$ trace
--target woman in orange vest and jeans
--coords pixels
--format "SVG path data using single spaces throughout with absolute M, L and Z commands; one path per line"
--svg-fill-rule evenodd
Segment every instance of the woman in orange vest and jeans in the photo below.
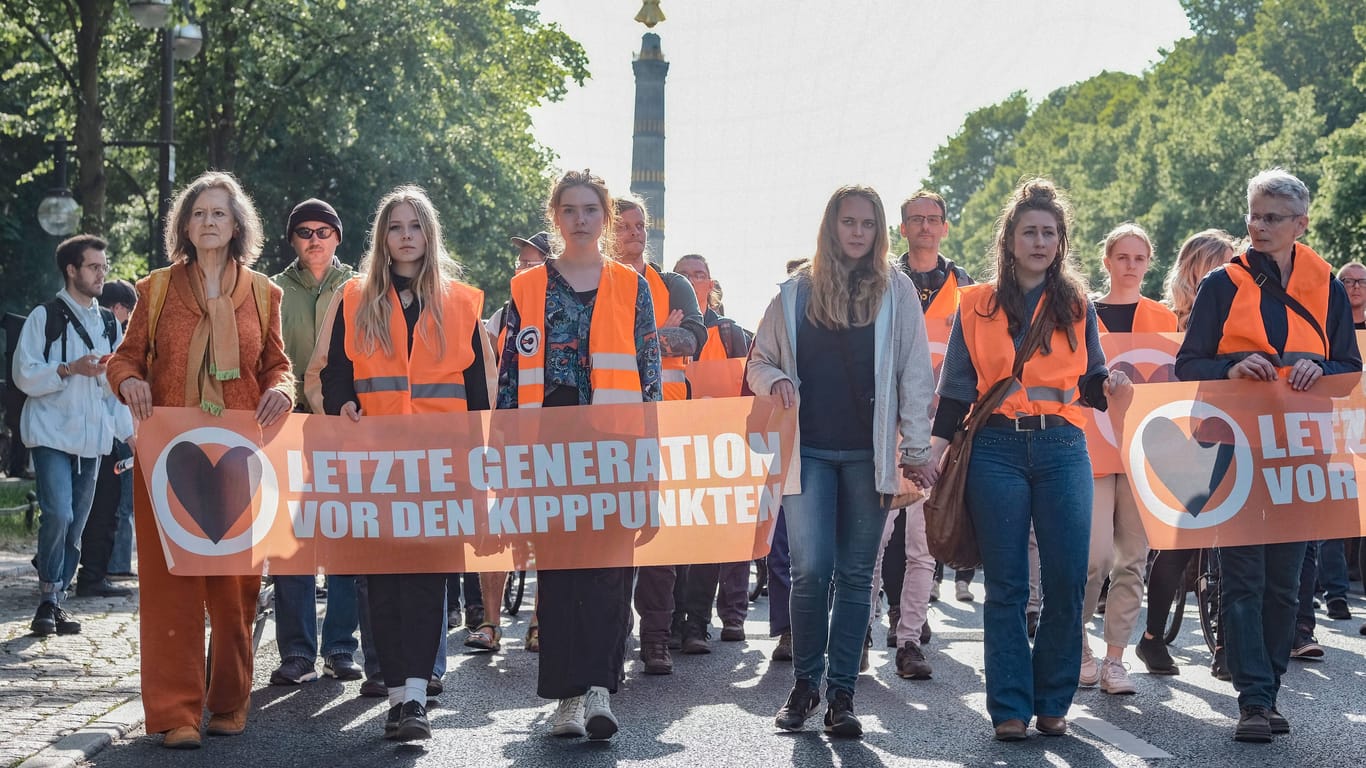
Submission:
M 545 213 L 555 233 L 554 255 L 543 264 L 519 273 L 511 281 L 511 299 L 504 312 L 504 345 L 500 358 L 497 404 L 498 408 L 532 408 L 660 401 L 661 397 L 660 353 L 649 286 L 639 273 L 607 256 L 613 242 L 611 197 L 603 180 L 586 171 L 566 173 L 553 185 Z M 633 579 L 632 567 L 565 570 L 538 570 L 537 612 L 541 642 L 537 694 L 559 702 L 550 727 L 555 736 L 609 739 L 619 730 L 609 699 L 622 679 Z
M 419 187 L 399 187 L 381 199 L 373 222 L 370 249 L 361 266 L 362 277 L 345 284 L 329 343 L 327 364 L 320 373 L 325 413 L 360 422 L 364 416 L 462 412 L 489 409 L 494 370 L 492 349 L 482 323 L 483 293 L 453 278 L 460 268 L 445 253 L 439 219 L 427 195 Z M 384 726 L 384 738 L 402 741 L 430 738 L 431 730 L 425 708 L 427 688 L 444 628 L 445 575 L 404 573 L 368 575 L 367 604 L 390 706 Z
M 1083 426 L 1082 407 L 1107 408 L 1107 397 L 1131 397 L 1131 385 L 1122 371 L 1106 371 L 1095 310 L 1086 297 L 1086 285 L 1068 255 L 1069 206 L 1049 180 L 1029 179 L 1015 190 L 997 222 L 995 280 L 963 289 L 938 385 L 940 400 L 932 432 L 932 463 L 908 474 L 924 488 L 936 480 L 941 457 L 971 407 L 997 382 L 1012 376 L 1016 353 L 1034 323 L 1046 322 L 1051 329 L 1003 401 L 974 438 L 965 498 L 978 538 L 985 580 L 984 635 L 987 706 L 998 741 L 1024 740 L 1031 718 L 1043 735 L 1058 736 L 1066 732 L 1065 717 L 1077 688 L 1091 515 L 1092 479 Z M 1031 522 L 1037 537 L 1044 602 L 1032 651 L 1026 631 L 1026 607 L 1029 596 L 1028 540 Z
M 1308 230 L 1310 191 L 1300 179 L 1277 167 L 1252 177 L 1247 186 L 1249 248 L 1202 281 L 1176 363 L 1176 373 L 1182 381 L 1245 379 L 1265 388 L 1289 386 L 1295 392 L 1311 392 L 1325 375 L 1360 373 L 1362 365 L 1346 290 L 1323 258 L 1297 240 Z M 1279 688 L 1295 640 L 1301 571 L 1307 546 L 1303 540 L 1217 548 L 1221 572 L 1220 615 L 1225 655 L 1240 709 L 1234 740 L 1267 744 L 1276 733 L 1290 733 L 1291 723 L 1278 709 Z

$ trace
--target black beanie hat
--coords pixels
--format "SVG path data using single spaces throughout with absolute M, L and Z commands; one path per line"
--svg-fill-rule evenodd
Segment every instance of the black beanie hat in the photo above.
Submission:
M 334 226 L 338 232 L 338 242 L 342 241 L 342 224 L 333 207 L 326 202 L 315 198 L 311 198 L 302 202 L 295 206 L 290 215 L 286 230 L 286 237 L 290 237 L 297 225 L 305 221 L 320 221 Z

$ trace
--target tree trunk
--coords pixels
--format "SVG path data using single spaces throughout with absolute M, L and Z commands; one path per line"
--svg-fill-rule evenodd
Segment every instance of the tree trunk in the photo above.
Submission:
M 99 85 L 99 62 L 102 43 L 115 4 L 102 0 L 79 0 L 80 27 L 76 30 L 77 46 L 77 67 L 79 91 L 75 96 L 77 115 L 74 135 L 78 168 L 76 196 L 83 206 L 83 231 L 94 234 L 103 234 L 105 230 L 106 187 L 107 181 L 104 168 L 103 114 Z

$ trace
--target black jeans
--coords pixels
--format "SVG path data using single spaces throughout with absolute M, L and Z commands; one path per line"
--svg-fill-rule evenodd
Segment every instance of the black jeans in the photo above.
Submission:
M 371 629 L 385 685 L 391 688 L 403 686 L 407 678 L 429 679 L 432 675 L 441 636 L 445 630 L 445 574 L 372 574 L 367 576 L 367 599 Z

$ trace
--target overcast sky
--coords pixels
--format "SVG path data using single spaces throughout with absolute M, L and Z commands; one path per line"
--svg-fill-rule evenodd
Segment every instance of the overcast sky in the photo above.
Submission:
M 666 84 L 666 268 L 684 253 L 703 253 L 724 287 L 727 313 L 752 329 L 775 291 L 787 259 L 810 255 L 826 200 L 841 183 L 866 183 L 878 190 L 894 221 L 898 202 L 919 187 L 935 148 L 957 131 L 967 113 L 1023 89 L 1035 103 L 1053 90 L 1107 70 L 1140 73 L 1190 30 L 1178 0 L 1013 0 L 842 0 L 838 2 L 661 0 L 667 21 L 655 27 L 670 67 Z M 560 168 L 593 168 L 616 190 L 629 189 L 634 90 L 631 62 L 647 29 L 634 19 L 640 0 L 540 0 L 542 18 L 558 23 L 587 50 L 592 78 L 559 103 L 533 111 L 537 138 L 558 155 Z

